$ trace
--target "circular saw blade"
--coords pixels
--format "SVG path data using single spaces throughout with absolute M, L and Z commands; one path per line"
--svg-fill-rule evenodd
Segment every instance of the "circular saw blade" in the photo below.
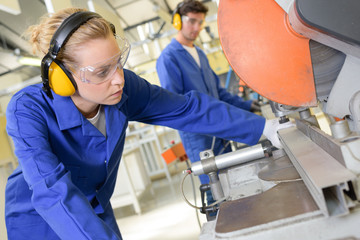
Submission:
M 344 63 L 346 56 L 344 53 L 315 41 L 310 40 L 310 49 L 314 75 L 315 81 L 316 91 L 317 97 L 319 101 L 323 101 L 327 99 Z
M 232 68 L 243 81 L 252 89 L 268 99 L 282 104 L 300 107 L 301 106 L 316 106 L 316 94 L 309 45 L 309 39 L 303 37 L 295 33 L 289 26 L 286 12 L 273 0 L 227 0 L 220 2 L 218 13 L 218 25 L 221 44 L 224 52 Z

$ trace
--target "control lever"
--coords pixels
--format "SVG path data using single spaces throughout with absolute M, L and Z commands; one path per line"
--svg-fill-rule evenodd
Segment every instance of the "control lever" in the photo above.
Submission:
M 206 214 L 207 220 L 208 221 L 214 220 L 213 219 L 217 216 L 211 216 L 211 213 L 216 213 L 219 207 L 217 205 L 207 206 L 206 207 L 205 198 L 205 194 L 206 192 L 211 190 L 210 185 L 211 184 L 203 184 L 201 186 L 200 184 L 201 200 L 202 208 L 201 206 L 200 211 L 202 214 Z

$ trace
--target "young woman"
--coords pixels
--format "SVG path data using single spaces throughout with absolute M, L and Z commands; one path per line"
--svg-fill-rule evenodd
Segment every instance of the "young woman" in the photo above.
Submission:
M 139 121 L 144 123 L 162 125 L 185 131 L 213 135 L 251 145 L 257 143 L 264 129 L 265 119 L 259 116 L 239 109 L 197 92 L 191 92 L 185 95 L 177 95 L 149 83 L 132 72 L 123 68 L 129 53 L 129 46 L 126 40 L 115 36 L 113 26 L 99 15 L 81 9 L 69 8 L 42 19 L 41 24 L 29 27 L 29 39 L 37 53 L 43 57 L 42 68 L 43 86 L 40 84 L 27 87 L 14 95 L 7 108 L 7 131 L 14 141 L 16 154 L 20 165 L 8 179 L 6 191 L 6 222 L 9 239 L 122 239 L 110 202 L 110 198 L 113 192 L 124 144 L 128 121 Z

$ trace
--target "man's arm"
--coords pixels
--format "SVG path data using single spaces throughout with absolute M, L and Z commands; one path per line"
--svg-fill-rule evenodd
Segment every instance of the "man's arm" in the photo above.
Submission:
M 244 101 L 244 99 L 236 95 L 234 95 L 228 92 L 225 88 L 221 87 L 219 78 L 218 77 L 213 71 L 212 73 L 216 79 L 218 93 L 219 95 L 219 99 L 230 104 L 242 109 L 249 111 L 251 110 L 252 100 Z

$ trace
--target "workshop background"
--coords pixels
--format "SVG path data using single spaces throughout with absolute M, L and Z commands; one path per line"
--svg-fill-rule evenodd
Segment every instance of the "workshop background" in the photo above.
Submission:
M 63 8 L 71 6 L 85 8 L 99 13 L 115 25 L 118 34 L 126 37 L 131 42 L 131 51 L 126 67 L 152 83 L 159 85 L 158 79 L 155 67 L 157 59 L 162 51 L 175 35 L 177 31 L 171 26 L 171 14 L 180 0 L 10 0 L 0 0 L 0 181 L 0 239 L 7 239 L 4 218 L 4 191 L 7 177 L 18 164 L 13 152 L 12 142 L 7 135 L 5 129 L 6 122 L 5 113 L 7 105 L 12 95 L 21 88 L 31 84 L 40 83 L 40 59 L 33 56 L 29 44 L 22 38 L 22 34 L 30 25 L 37 24 L 40 17 L 48 12 L 53 12 Z M 182 200 L 179 188 L 182 177 L 181 171 L 186 168 L 186 162 L 175 159 L 168 163 L 164 161 L 161 154 L 174 143 L 178 143 L 180 139 L 176 131 L 162 127 L 131 123 L 128 130 L 128 138 L 117 186 L 112 201 L 124 239 L 197 239 L 200 231 L 195 210 L 191 208 Z M 204 50 L 214 71 L 219 75 L 223 85 L 232 93 L 238 93 L 239 89 L 238 79 L 231 70 L 220 46 L 217 24 L 218 1 L 202 1 L 210 8 L 206 18 L 206 26 L 195 43 Z M 189 178 L 185 183 L 185 193 L 190 201 L 194 201 L 193 186 Z M 194 186 L 198 190 L 199 183 L 197 176 L 194 180 Z M 198 205 L 200 196 L 196 190 Z M 204 216 L 200 216 L 200 221 L 205 221 Z
M 278 129 L 273 133 L 281 142 L 283 149 L 272 147 L 263 136 L 258 144 L 249 147 L 239 143 L 232 142 L 233 153 L 212 157 L 210 150 L 202 154 L 206 166 L 193 164 L 189 175 L 182 174 L 189 166 L 185 152 L 181 147 L 178 132 L 169 128 L 130 122 L 128 127 L 124 152 L 114 192 L 111 201 L 121 231 L 125 240 L 157 239 L 201 240 L 218 239 L 256 240 L 291 239 L 343 239 L 350 240 L 360 239 L 360 115 L 360 9 L 360 0 L 335 1 L 323 0 L 201 0 L 209 8 L 205 26 L 195 43 L 204 50 L 212 68 L 220 78 L 222 86 L 232 93 L 248 99 L 258 99 L 261 104 L 261 114 Z M 4 193 L 7 178 L 18 164 L 13 152 L 13 145 L 5 130 L 6 121 L 5 112 L 8 102 L 14 93 L 25 86 L 40 82 L 40 60 L 31 55 L 30 46 L 21 36 L 28 26 L 38 23 L 39 18 L 47 13 L 71 6 L 85 8 L 99 13 L 115 25 L 117 33 L 128 38 L 131 44 L 131 52 L 125 67 L 133 71 L 153 84 L 160 85 L 155 67 L 157 58 L 177 32 L 171 25 L 171 14 L 181 0 L 0 0 L 0 240 L 7 239 L 4 218 Z M 184 176 L 193 176 L 204 172 L 214 179 L 211 190 L 214 195 L 219 207 L 216 217 L 209 214 L 217 207 L 209 206 L 203 208 L 208 214 L 207 218 L 187 204 L 182 198 L 200 206 L 199 179 Z M 294 126 L 281 129 L 288 121 L 295 122 Z

